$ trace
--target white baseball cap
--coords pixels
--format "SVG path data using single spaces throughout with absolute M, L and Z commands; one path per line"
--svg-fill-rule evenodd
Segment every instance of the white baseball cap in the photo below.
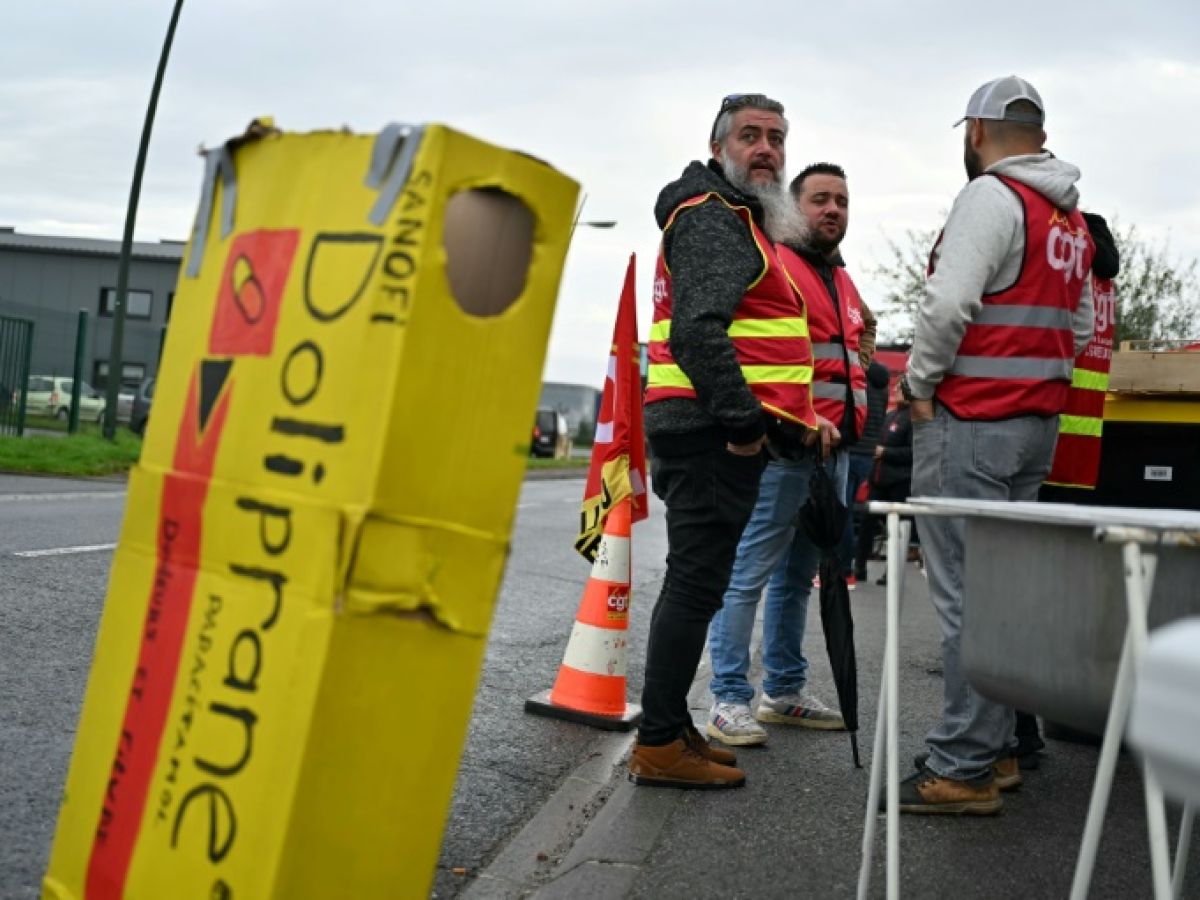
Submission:
M 1042 126 L 1044 122 L 1044 105 L 1038 92 L 1029 82 L 1014 74 L 989 81 L 974 92 L 969 101 L 964 117 L 954 123 L 955 127 L 970 118 L 1011 121 Z M 1027 100 L 1037 107 L 1037 113 L 1007 109 L 1017 100 Z

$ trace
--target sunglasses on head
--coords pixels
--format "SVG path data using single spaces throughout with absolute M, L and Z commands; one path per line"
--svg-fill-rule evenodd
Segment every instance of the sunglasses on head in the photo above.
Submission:
M 747 98 L 761 96 L 757 94 L 747 93 L 737 93 L 725 96 L 722 100 L 718 115 L 735 108 L 739 107 Z
M 749 98 L 755 98 L 763 95 L 752 93 L 737 93 L 728 95 L 723 98 L 717 115 L 714 120 L 713 126 L 710 133 L 710 141 L 715 140 L 717 122 L 724 113 L 732 111 L 736 111 L 746 106 Z

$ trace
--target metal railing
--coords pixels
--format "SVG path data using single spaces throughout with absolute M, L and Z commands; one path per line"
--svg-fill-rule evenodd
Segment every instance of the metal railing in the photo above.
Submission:
M 0 315 L 0 435 L 22 435 L 24 430 L 26 399 L 34 331 L 34 324 L 31 320 Z

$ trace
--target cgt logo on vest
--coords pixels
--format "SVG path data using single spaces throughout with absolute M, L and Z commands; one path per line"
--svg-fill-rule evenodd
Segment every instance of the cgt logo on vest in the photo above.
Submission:
M 1081 280 L 1084 276 L 1084 262 L 1087 246 L 1087 237 L 1085 229 L 1072 233 L 1068 220 L 1057 211 L 1052 219 L 1052 226 L 1048 233 L 1046 249 L 1048 262 L 1051 268 L 1063 273 L 1064 281 L 1070 281 L 1073 276 Z

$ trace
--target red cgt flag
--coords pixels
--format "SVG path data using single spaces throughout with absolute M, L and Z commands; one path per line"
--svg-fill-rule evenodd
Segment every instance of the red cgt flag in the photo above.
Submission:
M 611 508 L 626 498 L 631 498 L 631 522 L 643 520 L 648 516 L 648 504 L 639 347 L 637 335 L 635 288 L 636 255 L 632 253 L 619 304 L 600 411 L 596 426 L 589 473 L 582 505 L 580 534 L 575 543 L 576 549 L 589 561 L 594 561 L 606 518 Z

